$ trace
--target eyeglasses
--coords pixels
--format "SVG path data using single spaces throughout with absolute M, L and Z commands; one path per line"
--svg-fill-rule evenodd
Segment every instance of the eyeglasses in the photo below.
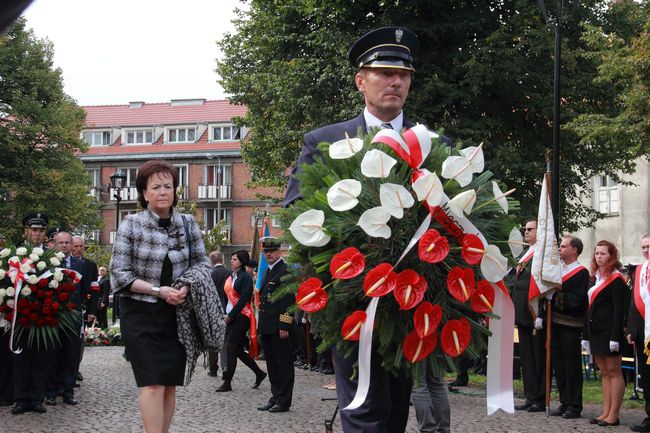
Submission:
M 524 228 L 524 231 L 532 231 L 538 229 L 536 228 Z

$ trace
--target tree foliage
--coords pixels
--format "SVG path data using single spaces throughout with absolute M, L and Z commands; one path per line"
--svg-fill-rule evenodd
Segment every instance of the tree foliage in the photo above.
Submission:
M 85 149 L 85 145 L 80 139 L 79 133 L 84 123 L 85 113 L 63 90 L 61 70 L 53 67 L 53 49 L 49 41 L 37 39 L 32 32 L 25 29 L 25 21 L 21 19 L 8 28 L 0 37 L 0 214 L 4 216 L 0 221 L 0 233 L 10 240 L 17 242 L 22 234 L 21 220 L 23 215 L 30 210 L 45 211 L 50 217 L 50 224 L 69 228 L 87 226 L 97 227 L 100 223 L 97 205 L 88 194 L 90 180 L 77 154 Z
M 521 202 L 523 215 L 535 215 L 545 163 L 545 149 L 552 147 L 553 107 L 554 27 L 546 24 L 536 2 L 525 0 L 440 1 L 434 9 L 429 1 L 305 0 L 251 0 L 235 21 L 236 31 L 219 42 L 224 55 L 217 68 L 223 88 L 232 95 L 232 102 L 246 105 L 249 111 L 239 122 L 249 125 L 254 133 L 241 149 L 257 184 L 284 187 L 288 165 L 298 157 L 304 133 L 315 127 L 356 116 L 364 104 L 352 81 L 354 71 L 347 61 L 347 49 L 358 36 L 380 25 L 403 25 L 417 33 L 422 47 L 417 59 L 415 76 L 405 110 L 410 119 L 443 131 L 459 144 L 468 145 L 484 142 L 487 166 L 510 186 L 518 189 L 514 196 Z M 604 65 L 603 58 L 588 54 L 595 48 L 585 36 L 590 26 L 617 29 L 629 39 L 639 33 L 630 29 L 631 17 L 620 12 L 622 6 L 633 12 L 644 8 L 631 1 L 611 5 L 603 0 L 587 0 L 574 10 L 566 8 L 562 32 L 562 126 L 607 106 L 613 116 L 619 106 L 613 103 L 620 88 L 595 81 Z M 584 140 L 584 130 L 566 127 L 561 136 L 561 183 L 563 227 L 571 230 L 594 221 L 597 212 L 580 202 L 590 193 L 591 175 L 630 170 L 636 157 L 648 150 L 638 146 L 631 148 L 622 139 L 608 140 L 606 153 L 602 141 Z M 629 47 L 633 53 L 648 48 L 641 46 Z M 559 13 L 551 7 L 547 7 L 551 18 Z M 606 117 L 591 120 L 606 123 Z

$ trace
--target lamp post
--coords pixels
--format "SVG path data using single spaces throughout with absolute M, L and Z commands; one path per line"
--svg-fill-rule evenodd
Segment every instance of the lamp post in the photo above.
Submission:
M 114 189 L 113 199 L 114 197 L 116 201 L 116 233 L 119 227 L 120 218 L 119 217 L 121 197 L 121 190 L 124 188 L 126 180 L 126 175 L 118 170 L 110 176 L 111 187 Z

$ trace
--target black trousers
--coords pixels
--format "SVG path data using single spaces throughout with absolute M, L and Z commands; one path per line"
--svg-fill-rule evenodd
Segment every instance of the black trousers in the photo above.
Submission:
M 575 328 L 561 325 L 553 324 L 551 338 L 551 352 L 553 371 L 554 371 L 559 392 L 561 406 L 565 409 L 570 409 L 579 413 L 583 410 L 582 397 L 582 387 L 583 383 L 581 349 L 581 328 Z
M 79 368 L 79 362 L 82 344 L 82 340 L 76 335 L 71 336 L 64 336 L 62 346 L 56 349 L 50 351 L 45 383 L 45 395 L 49 398 L 54 398 L 61 392 L 64 398 L 69 399 L 74 398 L 74 386 Z
M 43 403 L 45 392 L 45 380 L 47 367 L 52 355 L 46 351 L 40 351 L 22 346 L 23 350 L 20 354 L 13 354 L 14 378 L 14 400 L 16 405 L 29 409 L 35 406 Z
M 533 336 L 534 327 L 528 327 L 518 326 L 519 344 L 524 392 L 527 403 L 545 405 L 545 330 L 537 330 Z
M 647 357 L 644 352 L 644 344 L 643 337 L 640 339 L 635 339 L 635 345 L 636 353 L 640 378 L 639 383 L 643 390 L 645 403 L 646 419 L 650 419 L 650 365 L 647 365 Z
M 14 402 L 14 382 L 13 359 L 12 353 L 9 348 L 10 332 L 5 333 L 3 328 L 0 328 L 0 404 L 9 404 Z
M 237 318 L 230 322 L 227 326 L 225 339 L 227 346 L 227 367 L 224 373 L 224 380 L 227 384 L 231 382 L 235 372 L 237 364 L 237 359 L 241 360 L 249 368 L 259 377 L 263 372 L 256 363 L 244 349 L 245 342 L 247 341 L 246 332 L 250 325 L 249 319 L 244 315 L 240 314 Z
M 287 408 L 291 406 L 294 383 L 293 347 L 291 338 L 281 339 L 277 333 L 272 335 L 262 335 L 261 340 L 264 351 L 272 396 L 269 400 L 269 403 L 276 404 Z
M 352 410 L 342 410 L 353 400 L 357 387 L 357 381 L 350 379 L 353 373 L 353 368 L 358 358 L 345 358 L 334 349 L 332 349 L 336 382 L 337 399 L 340 410 L 342 428 L 345 433 L 401 433 L 405 432 L 409 411 L 409 404 L 412 387 L 412 380 L 404 373 L 396 377 L 382 368 L 380 356 L 373 350 L 371 357 L 371 372 L 369 389 L 366 400 L 359 408 Z

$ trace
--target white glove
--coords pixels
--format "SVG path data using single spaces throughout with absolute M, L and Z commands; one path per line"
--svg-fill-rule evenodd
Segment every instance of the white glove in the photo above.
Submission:
M 619 342 L 615 341 L 609 341 L 609 346 L 610 352 L 619 352 Z
M 590 344 L 588 340 L 581 340 L 581 346 L 584 351 L 589 353 L 590 351 Z
M 537 317 L 535 320 L 534 327 L 537 330 L 541 330 L 543 327 L 543 320 L 541 317 Z

